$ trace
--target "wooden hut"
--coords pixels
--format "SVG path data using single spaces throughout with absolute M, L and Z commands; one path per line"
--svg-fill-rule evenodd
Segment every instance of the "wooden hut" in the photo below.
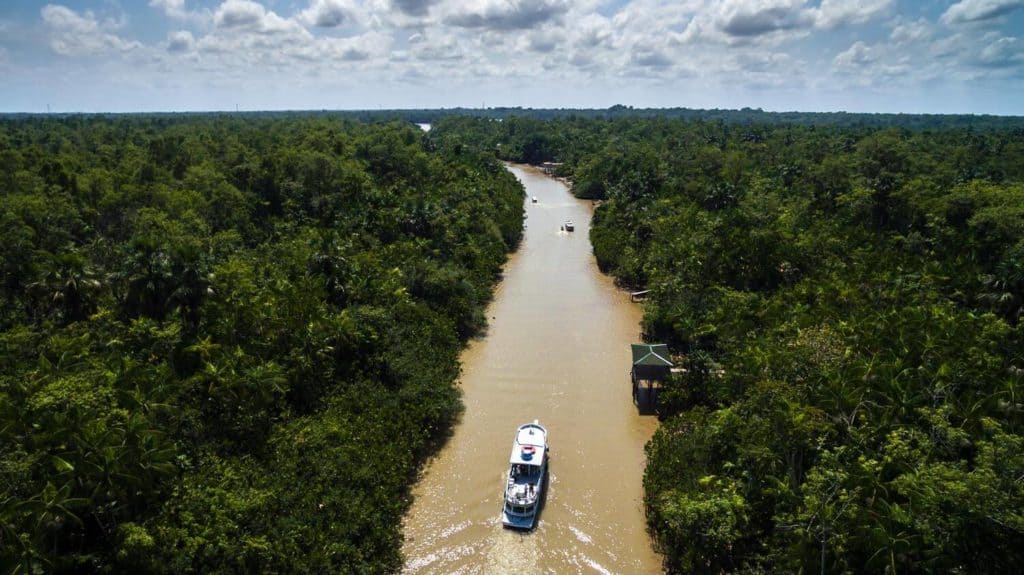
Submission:
M 630 372 L 632 385 L 632 390 L 634 402 L 640 403 L 641 392 L 645 391 L 647 402 L 653 402 L 656 397 L 656 386 L 669 378 L 671 371 L 674 366 L 670 359 L 670 355 L 666 344 L 631 344 L 633 364 Z

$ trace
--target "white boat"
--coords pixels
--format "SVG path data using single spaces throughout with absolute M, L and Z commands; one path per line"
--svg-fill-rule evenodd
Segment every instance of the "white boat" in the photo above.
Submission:
M 503 526 L 521 529 L 530 529 L 534 527 L 539 507 L 542 502 L 548 468 L 547 430 L 536 421 L 519 426 L 510 456 L 510 465 L 506 480 L 502 514 Z
M 532 203 L 537 203 L 538 201 L 537 197 L 535 196 L 533 196 L 531 197 Z
M 574 224 L 572 220 L 567 220 L 564 225 L 564 227 L 565 231 L 570 232 L 574 231 Z

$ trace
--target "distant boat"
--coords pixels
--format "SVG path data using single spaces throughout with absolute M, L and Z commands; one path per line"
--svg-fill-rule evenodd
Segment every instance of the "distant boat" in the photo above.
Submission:
M 510 466 L 506 481 L 502 517 L 502 524 L 507 527 L 522 529 L 530 529 L 534 527 L 545 484 L 548 468 L 547 430 L 535 419 L 533 423 L 521 425 L 517 430 L 510 457 Z
M 567 220 L 564 225 L 563 228 L 564 226 L 565 231 L 572 232 L 574 231 L 574 224 L 572 220 Z
M 532 203 L 537 203 L 538 201 L 537 197 L 535 196 L 533 196 L 531 197 Z

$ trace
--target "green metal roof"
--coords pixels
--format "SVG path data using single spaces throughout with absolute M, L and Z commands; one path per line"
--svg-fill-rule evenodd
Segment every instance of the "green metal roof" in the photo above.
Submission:
M 632 352 L 633 364 L 638 365 L 655 366 L 672 367 L 673 365 L 669 358 L 670 355 L 666 344 L 631 344 Z

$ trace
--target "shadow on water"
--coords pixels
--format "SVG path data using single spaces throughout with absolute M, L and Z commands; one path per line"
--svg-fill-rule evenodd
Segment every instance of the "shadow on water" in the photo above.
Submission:
M 638 414 L 642 416 L 655 416 L 658 414 L 657 409 L 658 388 L 645 388 L 641 387 L 637 391 L 634 397 L 634 402 L 637 406 Z
M 456 427 L 463 418 L 465 411 L 465 407 L 461 401 L 448 422 L 439 425 L 436 431 L 428 437 L 421 450 L 415 454 L 415 464 L 411 469 L 402 496 L 403 503 L 407 512 L 414 500 L 414 487 L 422 478 L 431 461 L 438 456 L 454 437 Z

